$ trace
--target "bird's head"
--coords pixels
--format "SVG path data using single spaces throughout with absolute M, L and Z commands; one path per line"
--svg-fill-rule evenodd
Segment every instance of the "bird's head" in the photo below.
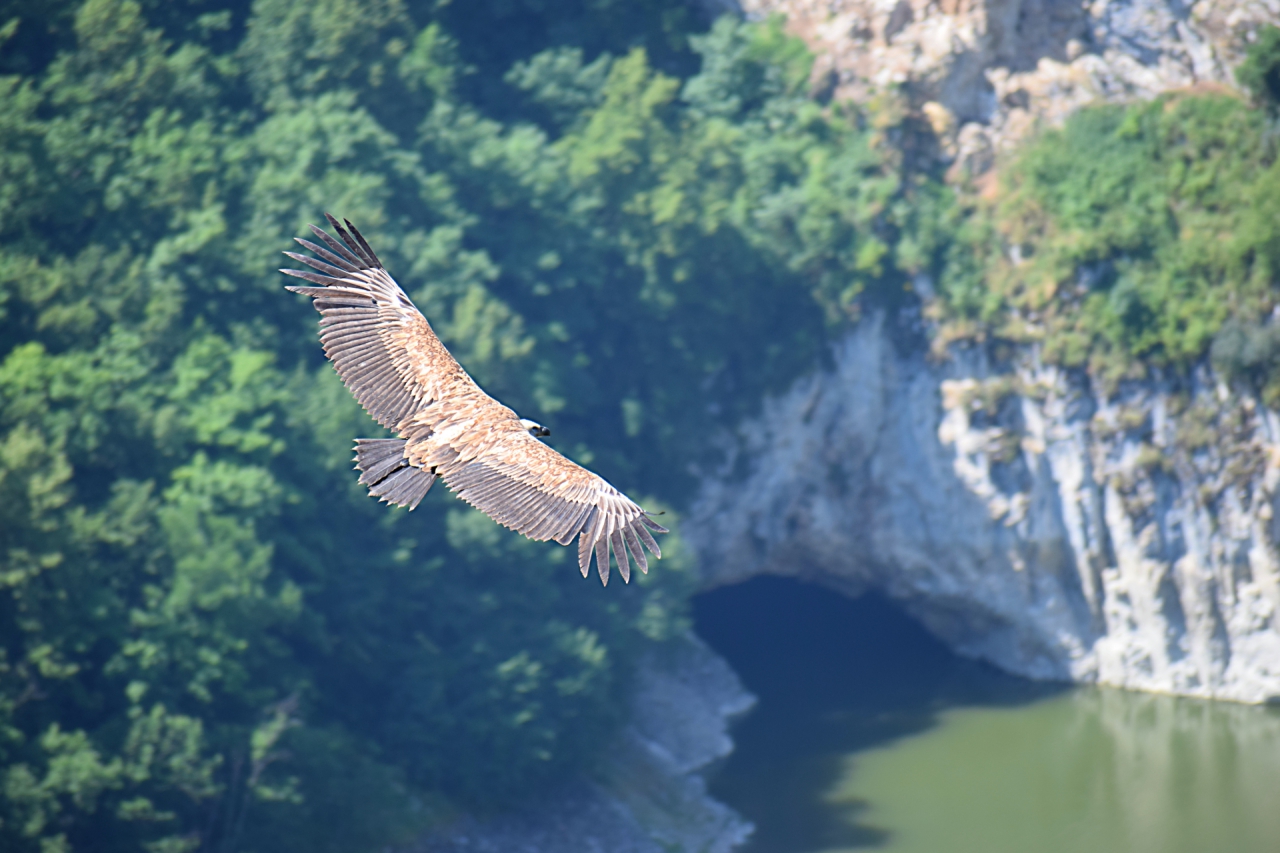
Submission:
M 549 429 L 529 419 L 522 418 L 520 422 L 533 437 L 549 437 L 551 433 Z

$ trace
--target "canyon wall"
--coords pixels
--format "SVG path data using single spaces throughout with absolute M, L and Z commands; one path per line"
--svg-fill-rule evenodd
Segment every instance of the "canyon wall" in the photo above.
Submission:
M 728 439 L 724 469 L 707 476 L 701 496 L 683 530 L 698 551 L 707 586 L 736 582 L 761 573 L 796 575 L 851 594 L 874 588 L 891 597 L 957 650 L 1023 675 L 1250 702 L 1280 698 L 1280 522 L 1275 519 L 1280 482 L 1280 418 L 1252 397 L 1234 392 L 1203 368 L 1188 380 L 1133 382 L 1111 397 L 1096 392 L 1085 375 L 1041 365 L 1029 349 L 1017 363 L 994 367 L 977 351 L 958 350 L 947 361 L 931 362 L 911 331 L 882 316 L 868 318 L 833 351 L 832 365 L 801 380 Z

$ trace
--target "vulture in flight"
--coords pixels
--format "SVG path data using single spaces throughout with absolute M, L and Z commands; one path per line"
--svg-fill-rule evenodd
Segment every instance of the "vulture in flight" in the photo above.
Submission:
M 667 533 L 639 506 L 599 476 L 569 460 L 539 440 L 550 432 L 487 395 L 444 347 L 424 317 L 385 269 L 362 235 L 347 220 L 345 229 L 333 216 L 325 215 L 342 242 L 314 224 L 309 227 L 324 246 L 296 238 L 316 258 L 288 251 L 284 254 L 312 269 L 280 271 L 310 283 L 286 288 L 311 298 L 321 317 L 320 342 L 345 384 L 374 420 L 400 437 L 355 440 L 356 466 L 371 494 L 389 503 L 414 509 L 439 477 L 461 498 L 499 523 L 537 541 L 554 540 L 564 546 L 578 538 L 578 564 L 583 577 L 588 576 L 593 553 L 602 583 L 608 582 L 610 548 L 625 582 L 630 580 L 628 553 L 642 572 L 648 572 L 644 547 L 660 558 L 660 550 L 651 532 Z

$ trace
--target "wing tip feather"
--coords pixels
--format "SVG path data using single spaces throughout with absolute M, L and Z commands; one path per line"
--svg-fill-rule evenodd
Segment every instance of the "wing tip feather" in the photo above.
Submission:
M 670 532 L 669 530 L 653 521 L 649 513 L 645 512 L 640 517 L 640 521 L 651 530 L 657 533 L 661 533 L 665 534 Z

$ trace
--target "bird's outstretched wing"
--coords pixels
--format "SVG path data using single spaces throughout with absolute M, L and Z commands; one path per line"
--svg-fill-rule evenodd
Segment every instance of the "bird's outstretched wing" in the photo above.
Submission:
M 602 582 L 608 583 L 610 549 L 625 580 L 630 580 L 628 553 L 642 571 L 648 571 L 644 547 L 660 558 L 660 550 L 650 531 L 667 533 L 636 504 L 599 476 L 572 462 L 531 435 L 513 411 L 484 393 L 439 341 L 425 318 L 386 271 L 358 230 L 325 214 L 341 242 L 314 225 L 310 228 L 325 246 L 298 239 L 319 258 L 289 252 L 285 254 L 312 269 L 280 271 L 311 283 L 287 289 L 312 297 L 321 317 L 321 343 L 345 384 L 374 419 L 400 436 L 396 439 L 358 439 L 356 464 L 371 492 L 385 501 L 414 508 L 438 476 L 464 500 L 502 524 L 536 541 L 554 540 L 565 546 L 578 537 L 579 567 L 585 578 L 594 554 Z
M 281 270 L 285 274 L 306 280 L 317 286 L 288 286 L 289 290 L 311 296 L 321 316 L 321 341 L 325 352 L 354 396 L 379 424 L 393 430 L 423 407 L 448 396 L 480 389 L 445 348 L 419 310 L 386 271 L 360 234 L 347 222 L 350 234 L 330 215 L 325 215 L 343 240 L 342 244 L 314 224 L 309 227 L 325 246 L 297 238 L 299 244 L 315 253 L 319 259 L 292 252 L 284 253 L 315 271 Z

